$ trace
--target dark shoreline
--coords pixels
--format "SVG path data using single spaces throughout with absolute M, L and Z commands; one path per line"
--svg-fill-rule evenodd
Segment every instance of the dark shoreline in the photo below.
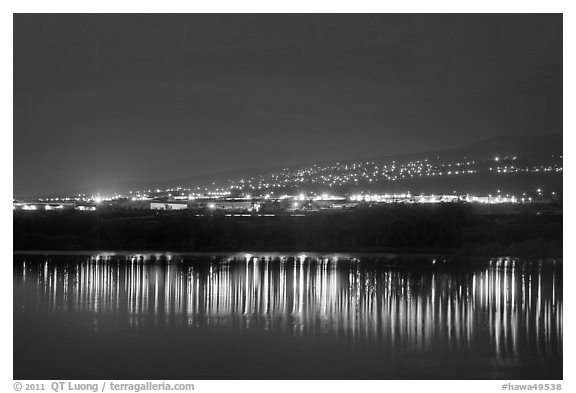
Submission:
M 160 212 L 145 210 L 132 211 L 62 212 L 14 212 L 14 251 L 50 251 L 83 252 L 95 250 L 105 250 L 116 253 L 131 250 L 145 252 L 202 253 L 269 252 L 288 252 L 410 254 L 469 256 L 563 257 L 563 220 L 561 206 L 557 210 L 544 209 L 540 206 L 528 206 L 512 209 L 488 207 L 484 209 L 467 205 L 422 206 L 393 205 L 335 213 L 314 213 L 301 217 L 278 215 L 274 217 L 227 217 L 217 212 L 210 214 L 204 211 Z
M 165 257 L 169 255 L 173 257 L 229 257 L 250 254 L 258 257 L 271 255 L 273 260 L 279 254 L 294 257 L 301 255 L 309 257 L 324 257 L 337 256 L 347 258 L 360 258 L 364 257 L 373 258 L 393 258 L 408 257 L 421 258 L 425 257 L 436 258 L 448 257 L 453 258 L 465 258 L 469 257 L 486 258 L 534 258 L 546 261 L 551 260 L 562 260 L 564 255 L 520 255 L 502 254 L 494 255 L 467 253 L 459 253 L 454 250 L 413 250 L 384 249 L 380 250 L 365 251 L 343 250 L 338 251 L 306 250 L 280 250 L 275 252 L 262 250 L 210 251 L 184 251 L 162 250 L 13 250 L 13 255 L 24 256 L 109 256 L 117 257 L 122 256 L 158 256 Z

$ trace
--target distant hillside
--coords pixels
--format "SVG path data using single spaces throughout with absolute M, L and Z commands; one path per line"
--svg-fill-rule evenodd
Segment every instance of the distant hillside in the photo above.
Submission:
M 98 192 L 104 195 L 140 190 L 150 190 L 180 187 L 200 190 L 222 188 L 231 188 L 260 191 L 265 189 L 293 191 L 298 189 L 352 192 L 360 190 L 428 192 L 463 192 L 488 193 L 498 189 L 505 189 L 509 192 L 520 192 L 537 186 L 562 190 L 562 165 L 563 143 L 562 133 L 542 136 L 492 138 L 468 145 L 454 148 L 353 160 L 321 162 L 286 167 L 245 169 L 186 178 L 161 180 L 153 182 L 125 182 L 89 190 L 75 190 L 67 194 L 85 193 L 93 196 Z M 415 166 L 423 167 L 428 173 L 414 173 Z M 366 173 L 384 175 L 380 177 L 367 178 Z M 355 179 L 346 183 L 328 179 Z M 461 169 L 463 164 L 468 164 L 465 174 Z M 539 168 L 555 168 L 551 171 L 537 170 Z M 501 173 L 496 171 L 500 167 L 508 170 Z M 459 173 L 447 176 L 449 172 Z M 512 167 L 516 172 L 507 171 Z

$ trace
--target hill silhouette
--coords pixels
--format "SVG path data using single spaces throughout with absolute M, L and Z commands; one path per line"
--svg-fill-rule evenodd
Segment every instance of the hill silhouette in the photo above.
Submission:
M 151 182 L 134 181 L 110 184 L 106 186 L 92 189 L 78 189 L 49 196 L 84 193 L 91 195 L 97 194 L 110 195 L 138 190 L 161 189 L 176 187 L 195 188 L 210 188 L 219 185 L 223 186 L 239 179 L 248 178 L 256 178 L 283 171 L 299 171 L 315 166 L 330 166 L 336 163 L 353 165 L 357 163 L 372 162 L 376 165 L 383 165 L 393 162 L 404 163 L 427 159 L 433 159 L 439 162 L 448 163 L 460 160 L 473 160 L 478 164 L 493 162 L 496 157 L 517 157 L 523 163 L 533 165 L 562 165 L 563 143 L 562 133 L 524 137 L 514 136 L 491 138 L 464 146 L 445 149 L 342 161 L 316 162 L 291 166 L 264 168 L 249 168 L 176 179 L 161 179 Z M 415 193 L 451 192 L 455 190 L 459 192 L 489 193 L 499 189 L 506 189 L 510 192 L 521 192 L 537 187 L 562 191 L 562 172 L 543 173 L 510 173 L 504 176 L 493 173 L 479 173 L 463 176 L 399 179 L 395 181 L 377 181 L 364 188 L 376 191 L 384 190 L 392 192 L 408 190 Z M 355 187 L 334 187 L 335 192 L 353 192 Z M 307 184 L 308 188 L 314 188 L 313 185 Z

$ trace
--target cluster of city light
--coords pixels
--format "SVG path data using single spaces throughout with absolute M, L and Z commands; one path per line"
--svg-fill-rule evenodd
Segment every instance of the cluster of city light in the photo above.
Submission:
M 240 209 L 257 212 L 266 204 L 275 202 L 289 203 L 283 207 L 292 210 L 310 210 L 332 208 L 351 208 L 360 204 L 387 203 L 414 203 L 418 204 L 433 203 L 449 203 L 462 202 L 484 204 L 501 204 L 543 202 L 556 200 L 558 194 L 554 191 L 545 191 L 539 188 L 529 193 L 523 193 L 520 197 L 510 194 L 505 194 L 499 189 L 493 194 L 483 195 L 459 194 L 455 191 L 451 194 L 423 194 L 416 195 L 408 191 L 400 193 L 376 193 L 364 192 L 349 194 L 339 194 L 307 192 L 302 191 L 289 194 L 279 194 L 271 193 L 253 195 L 248 193 L 232 197 L 229 192 L 222 192 L 199 194 L 192 194 L 180 198 L 173 197 L 167 201 L 157 200 L 143 195 L 139 198 L 135 195 L 131 201 L 147 201 L 139 208 L 145 208 L 165 210 L 176 210 L 205 207 L 211 210 L 236 210 Z M 88 203 L 71 201 L 52 202 L 38 201 L 24 202 L 13 200 L 13 209 L 33 211 L 44 210 L 74 209 L 84 211 L 94 211 L 98 205 L 121 206 L 126 200 L 122 198 L 116 199 L 109 197 L 104 198 L 99 196 L 86 199 Z
M 76 194 L 78 195 L 71 196 L 61 197 L 39 198 L 38 201 L 40 202 L 49 203 L 60 202 L 64 203 L 73 202 L 89 202 L 94 198 L 84 194 Z
M 482 172 L 507 173 L 526 172 L 562 172 L 561 158 L 552 156 L 554 163 L 536 165 L 527 159 L 520 159 L 516 156 L 497 156 L 493 159 L 483 160 L 473 160 L 464 158 L 460 160 L 442 160 L 439 156 L 432 159 L 410 160 L 402 162 L 394 160 L 386 162 L 366 161 L 327 164 L 323 165 L 314 164 L 309 166 L 294 168 L 285 168 L 278 172 L 234 180 L 230 180 L 227 187 L 232 190 L 249 190 L 292 189 L 310 185 L 333 187 L 356 185 L 369 185 L 379 182 L 394 181 L 421 177 L 438 176 L 470 175 Z M 498 162 L 498 166 L 489 165 L 494 162 Z
M 13 202 L 13 210 L 36 211 L 56 211 L 66 209 L 74 209 L 80 211 L 92 211 L 96 210 L 96 206 L 79 205 L 71 204 L 63 204 L 38 202 L 34 203 Z
M 346 187 L 367 191 L 373 186 L 386 184 L 386 182 L 423 177 L 462 176 L 472 175 L 482 172 L 496 174 L 562 172 L 562 154 L 538 163 L 528 157 L 494 155 L 491 159 L 475 160 L 464 157 L 458 160 L 452 159 L 443 159 L 439 156 L 414 160 L 406 160 L 337 162 L 328 164 L 314 164 L 302 167 L 288 168 L 262 175 L 209 182 L 203 186 L 187 187 L 180 185 L 173 187 L 129 191 L 127 194 L 117 193 L 106 195 L 89 195 L 80 193 L 72 196 L 41 198 L 34 201 L 45 205 L 36 208 L 47 210 L 72 206 L 90 206 L 123 202 L 148 202 L 158 200 L 179 201 L 183 203 L 208 199 L 216 200 L 230 198 L 277 200 L 294 199 L 294 207 L 305 200 L 325 200 L 329 197 L 340 198 L 326 194 L 314 194 L 304 197 L 301 190 L 317 188 L 330 189 L 336 191 Z M 375 202 L 386 202 L 409 199 L 422 202 L 428 202 L 452 200 L 454 196 L 438 196 L 414 197 L 404 194 L 386 194 L 375 196 L 367 194 L 356 194 L 349 197 L 350 201 Z M 542 194 L 531 196 L 524 195 L 519 198 L 512 196 L 480 196 L 468 197 L 469 201 L 483 203 L 500 203 L 490 201 L 517 202 L 529 202 L 541 200 Z M 26 210 L 35 210 L 28 204 Z M 295 192 L 296 197 L 289 195 Z
M 404 200 L 410 200 L 412 195 L 408 192 L 409 193 L 393 194 L 359 194 L 351 195 L 350 198 L 351 201 L 362 202 L 394 202 Z
M 517 167 L 513 165 L 503 165 L 505 166 L 489 167 L 489 171 L 493 172 L 502 173 L 527 173 L 550 172 L 562 172 L 563 168 L 562 166 L 541 165 L 537 166 L 525 167 Z
M 222 181 L 213 181 L 205 185 L 192 188 L 179 186 L 162 189 L 132 190 L 127 195 L 115 194 L 109 197 L 97 197 L 80 194 L 76 197 L 66 197 L 65 201 L 90 202 L 104 202 L 126 198 L 134 201 L 151 200 L 155 198 L 167 197 L 179 200 L 193 200 L 206 197 L 219 198 L 250 192 L 257 193 L 273 193 L 273 190 L 292 190 L 312 186 L 333 188 L 352 186 L 367 187 L 384 182 L 423 177 L 432 177 L 472 175 L 482 172 L 502 174 L 524 172 L 534 173 L 551 172 L 562 172 L 562 156 L 552 156 L 553 163 L 534 164 L 531 160 L 514 156 L 496 156 L 491 159 L 475 160 L 465 158 L 458 160 L 446 160 L 439 157 L 402 161 L 393 160 L 380 162 L 375 161 L 339 162 L 328 164 L 313 164 L 308 166 L 293 168 L 285 168 L 279 171 L 250 177 L 244 177 Z M 59 201 L 58 197 L 49 201 Z
M 350 196 L 350 200 L 354 202 L 396 203 L 447 203 L 462 202 L 488 204 L 515 203 L 526 202 L 529 200 L 520 200 L 514 196 L 507 195 L 505 196 L 500 195 L 494 196 L 490 195 L 486 196 L 479 196 L 467 194 L 463 195 L 442 194 L 436 195 L 435 194 L 427 195 L 422 194 L 418 195 L 412 195 L 408 192 L 399 194 L 356 194 Z M 530 202 L 533 200 L 530 197 Z

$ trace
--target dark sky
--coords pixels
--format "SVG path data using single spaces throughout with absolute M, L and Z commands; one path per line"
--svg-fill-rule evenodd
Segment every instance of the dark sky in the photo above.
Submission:
M 131 180 L 139 181 L 178 178 L 243 168 L 275 166 L 336 159 L 359 158 L 456 146 L 495 136 L 548 134 L 562 131 L 562 15 L 550 15 L 287 15 L 75 15 L 71 14 L 29 15 L 14 15 L 14 195 L 21 196 Z

